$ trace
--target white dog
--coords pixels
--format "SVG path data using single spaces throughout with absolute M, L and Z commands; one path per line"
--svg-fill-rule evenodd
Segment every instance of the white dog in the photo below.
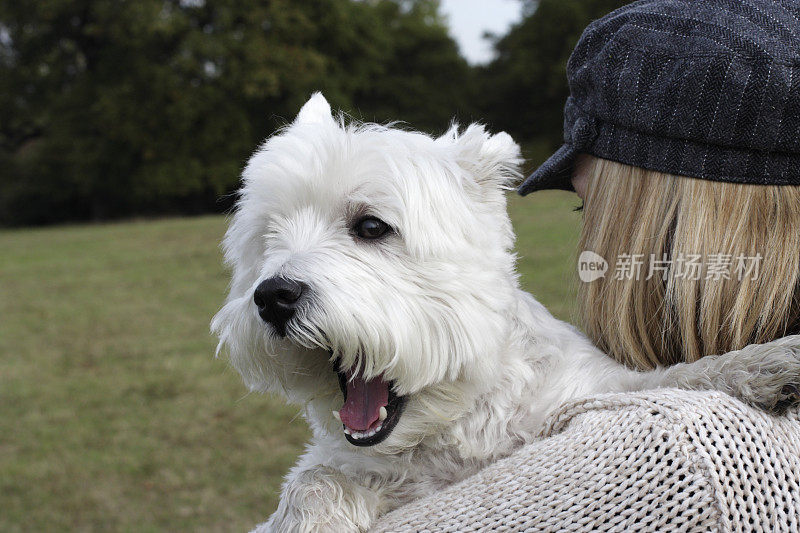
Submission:
M 648 373 L 631 372 L 597 350 L 576 328 L 558 320 L 519 286 L 512 249 L 514 238 L 504 195 L 517 174 L 520 150 L 507 134 L 488 135 L 480 125 L 471 125 L 461 134 L 455 126 L 441 138 L 372 124 L 349 124 L 333 117 L 326 99 L 316 93 L 305 105 L 294 122 L 262 145 L 244 169 L 241 196 L 224 242 L 226 261 L 233 268 L 230 295 L 211 325 L 250 389 L 277 392 L 302 407 L 313 432 L 312 442 L 285 481 L 278 510 L 261 529 L 279 531 L 357 531 L 367 529 L 379 515 L 466 477 L 538 436 L 548 413 L 567 400 L 596 393 L 670 386 L 722 389 L 761 406 L 774 407 L 799 380 L 798 337 Z

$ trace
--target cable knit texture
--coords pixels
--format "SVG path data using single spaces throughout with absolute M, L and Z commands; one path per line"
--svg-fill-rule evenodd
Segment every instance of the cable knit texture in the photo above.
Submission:
M 372 530 L 399 532 L 538 531 L 602 531 L 613 532 L 660 531 L 764 531 L 800 531 L 800 412 L 796 407 L 783 416 L 768 415 L 722 393 L 669 390 L 603 395 L 567 404 L 551 417 L 542 438 L 447 490 L 409 504 L 383 517 Z

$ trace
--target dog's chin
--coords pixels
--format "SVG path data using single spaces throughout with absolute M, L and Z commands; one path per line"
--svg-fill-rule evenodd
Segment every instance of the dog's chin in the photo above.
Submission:
M 393 390 L 393 382 L 384 380 L 382 375 L 366 380 L 356 371 L 340 370 L 338 362 L 334 362 L 333 370 L 337 375 L 339 384 L 344 400 L 342 408 L 333 414 L 342 422 L 342 429 L 346 439 L 349 443 L 359 447 L 367 447 L 377 445 L 388 438 L 401 418 L 407 400 L 406 396 L 397 395 Z

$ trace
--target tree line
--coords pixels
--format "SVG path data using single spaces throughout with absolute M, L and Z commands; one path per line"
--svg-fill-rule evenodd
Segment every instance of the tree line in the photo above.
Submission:
M 220 212 L 230 207 L 243 163 L 258 143 L 291 119 L 312 91 L 322 90 L 335 108 L 344 109 L 357 119 L 382 122 L 400 120 L 414 128 L 434 133 L 444 131 L 453 119 L 463 122 L 479 120 L 498 130 L 506 130 L 531 149 L 534 158 L 557 146 L 561 137 L 561 109 L 568 93 L 564 64 L 586 24 L 627 2 L 616 0 L 523 0 L 525 17 L 505 35 L 493 37 L 497 58 L 486 66 L 471 67 L 460 55 L 435 0 L 43 0 L 30 2 L 0 0 L 0 225 L 12 226 L 150 215 Z

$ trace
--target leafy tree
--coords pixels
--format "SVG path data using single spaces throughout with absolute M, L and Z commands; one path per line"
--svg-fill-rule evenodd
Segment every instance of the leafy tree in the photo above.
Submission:
M 479 72 L 482 99 L 480 103 L 481 109 L 494 128 L 506 130 L 519 140 L 528 141 L 536 140 L 546 145 L 546 150 L 551 150 L 562 143 L 563 107 L 569 94 L 566 77 L 566 62 L 587 24 L 630 2 L 629 0 L 523 0 L 524 19 L 505 35 L 495 40 L 496 59 Z
M 257 143 L 291 118 L 313 90 L 323 90 L 335 106 L 350 110 L 357 116 L 381 121 L 402 118 L 419 128 L 444 130 L 451 115 L 469 113 L 471 71 L 457 50 L 437 12 L 437 0 L 38 0 L 34 2 L 0 0 L 0 224 L 48 223 L 65 220 L 100 219 L 136 214 L 200 212 L 227 207 L 217 200 L 236 188 L 240 168 Z
M 389 120 L 401 120 L 417 128 L 430 131 L 442 130 L 455 118 L 465 122 L 477 117 L 474 110 L 475 90 L 474 72 L 460 55 L 456 43 L 449 37 L 447 28 L 438 11 L 438 1 L 394 3 L 384 1 L 376 4 L 378 15 L 382 20 L 380 27 L 388 29 L 389 35 L 387 53 L 379 63 L 379 68 L 370 84 L 355 93 L 354 101 L 368 119 Z
M 471 69 L 459 53 L 439 13 L 438 0 L 135 0 L 0 0 L 0 225 L 28 224 L 158 213 L 192 213 L 227 208 L 242 165 L 257 143 L 291 119 L 311 92 L 322 89 L 333 105 L 368 121 L 405 120 L 411 127 L 441 132 L 454 115 L 464 122 L 478 117 L 526 142 L 549 151 L 561 142 L 562 108 L 568 93 L 564 66 L 585 25 L 628 2 L 621 0 L 523 0 L 523 20 L 495 42 L 498 58 L 486 67 Z

